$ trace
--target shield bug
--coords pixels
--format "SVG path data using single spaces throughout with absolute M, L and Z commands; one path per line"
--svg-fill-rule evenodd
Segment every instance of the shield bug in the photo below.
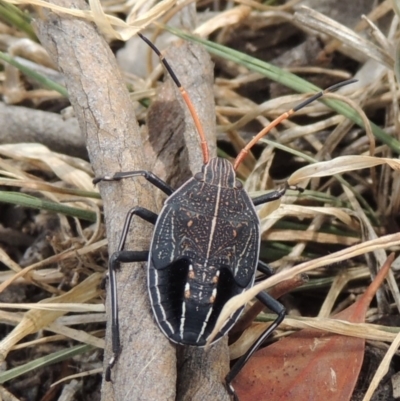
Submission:
M 233 163 L 221 158 L 210 158 L 204 132 L 188 95 L 169 65 L 155 46 L 146 37 L 139 35 L 158 56 L 180 91 L 192 116 L 199 134 L 203 158 L 203 168 L 176 190 L 149 171 L 118 172 L 112 175 L 94 178 L 93 182 L 114 181 L 141 176 L 168 196 L 159 215 L 141 207 L 133 207 L 128 213 L 121 233 L 118 250 L 110 256 L 109 269 L 111 304 L 111 327 L 113 355 L 106 372 L 106 381 L 111 380 L 111 370 L 120 352 L 120 338 L 118 318 L 118 302 L 116 282 L 116 271 L 121 263 L 148 261 L 147 279 L 149 296 L 155 319 L 159 327 L 169 340 L 177 344 L 201 347 L 205 345 L 214 327 L 221 310 L 228 300 L 253 286 L 257 269 L 267 275 L 273 274 L 268 266 L 259 260 L 260 240 L 260 225 L 255 207 L 280 198 L 285 194 L 287 187 L 252 199 L 236 176 L 236 170 L 254 144 L 274 127 L 300 109 L 322 96 L 325 92 L 334 90 L 355 80 L 342 82 L 314 95 L 291 110 L 283 114 L 267 126 L 244 147 Z M 225 379 L 228 391 L 236 398 L 231 382 L 251 356 L 284 318 L 286 308 L 266 293 L 261 293 L 256 297 L 277 314 L 277 318 L 241 358 L 235 364 Z M 149 251 L 133 251 L 124 249 L 130 225 L 135 215 L 155 226 Z M 244 307 L 231 315 L 212 343 L 223 337 L 237 321 Z

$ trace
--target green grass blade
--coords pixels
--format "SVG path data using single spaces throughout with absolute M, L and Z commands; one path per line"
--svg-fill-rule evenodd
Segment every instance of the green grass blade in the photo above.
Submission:
M 96 222 L 96 214 L 93 212 L 77 208 L 75 208 L 65 205 L 38 198 L 25 194 L 17 192 L 0 191 L 0 202 L 3 202 L 36 209 L 41 209 L 63 214 L 69 216 L 74 217 L 85 220 L 91 222 Z
M 10 64 L 18 69 L 23 73 L 36 81 L 45 87 L 51 90 L 54 90 L 60 93 L 64 97 L 68 98 L 68 93 L 66 89 L 61 85 L 53 81 L 25 66 L 16 61 L 16 60 L 7 54 L 0 51 L 0 59 Z
M 83 345 L 79 345 L 74 347 L 59 351 L 53 353 L 37 359 L 22 365 L 4 372 L 0 373 L 0 385 L 10 380 L 20 376 L 33 370 L 38 368 L 42 368 L 71 358 L 77 355 L 85 353 L 95 348 L 91 345 L 85 344 Z
M 22 11 L 13 4 L 7 3 L 0 1 L 0 19 L 12 26 L 25 33 L 32 41 L 38 42 L 37 37 L 31 25 L 31 21 L 30 16 Z

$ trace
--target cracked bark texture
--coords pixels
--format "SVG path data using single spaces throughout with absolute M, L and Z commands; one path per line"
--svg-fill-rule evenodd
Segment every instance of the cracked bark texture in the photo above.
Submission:
M 114 57 L 106 43 L 91 23 L 43 10 L 41 19 L 36 22 L 40 40 L 65 76 L 68 92 L 82 132 L 86 139 L 88 153 L 96 175 L 120 171 L 147 169 L 146 161 L 143 156 L 143 144 L 132 105 Z M 112 373 L 113 383 L 103 383 L 103 400 L 174 400 L 176 391 L 176 360 L 175 349 L 159 330 L 153 319 L 147 294 L 145 264 L 125 264 L 118 273 L 119 316 L 123 351 Z M 120 234 L 127 211 L 135 205 L 142 205 L 156 212 L 152 186 L 139 179 L 100 184 L 108 236 L 110 253 L 116 250 Z M 152 229 L 148 223 L 135 219 L 126 247 L 130 249 L 147 249 Z M 66 7 L 87 8 L 83 1 L 57 1 L 53 2 Z M 110 357 L 110 332 L 108 328 L 105 361 L 106 365 Z M 109 302 L 107 298 L 107 309 L 109 312 Z
M 97 176 L 115 172 L 148 169 L 160 175 L 176 187 L 192 173 L 200 170 L 202 162 L 198 136 L 193 126 L 192 120 L 176 89 L 168 81 L 163 87 L 157 102 L 149 115 L 149 140 L 144 139 L 139 130 L 131 103 L 113 54 L 94 26 L 88 22 L 42 10 L 40 19 L 36 23 L 39 38 L 65 77 L 70 99 L 86 142 L 90 159 Z M 202 349 L 180 347 L 177 363 L 175 347 L 168 341 L 157 327 L 152 314 L 147 293 L 145 264 L 124 264 L 117 275 L 122 352 L 112 372 L 112 383 L 103 383 L 102 400 L 225 400 L 229 399 L 223 384 L 223 379 L 228 370 L 228 356 L 226 338 L 206 352 Z M 215 121 L 212 85 L 212 66 L 206 52 L 192 45 L 175 46 L 181 53 L 167 53 L 167 57 L 191 96 L 210 141 L 211 156 L 215 156 Z M 127 211 L 133 206 L 141 205 L 155 212 L 160 210 L 160 193 L 141 178 L 100 184 L 109 243 L 110 254 L 117 249 L 120 234 Z M 126 245 L 127 250 L 148 250 L 152 227 L 139 219 L 134 219 Z M 83 1 L 52 0 L 55 4 L 83 9 L 87 7 Z M 108 327 L 106 336 L 105 367 L 110 357 L 110 331 Z
M 76 157 L 87 159 L 87 153 L 84 140 L 79 129 L 77 120 L 73 117 L 65 121 L 62 116 L 56 113 L 33 109 L 21 106 L 16 106 L 10 105 L 0 102 L 0 120 L 2 124 L 0 135 L 0 144 L 29 143 L 34 143 L 38 142 L 48 147 L 54 151 Z

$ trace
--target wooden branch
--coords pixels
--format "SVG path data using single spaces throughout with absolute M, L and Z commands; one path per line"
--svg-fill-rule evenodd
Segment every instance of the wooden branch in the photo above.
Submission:
M 42 10 L 42 19 L 37 22 L 38 34 L 42 43 L 65 76 L 68 92 L 83 134 L 86 138 L 89 155 L 96 175 L 109 174 L 116 171 L 124 171 L 148 168 L 144 154 L 144 145 L 139 132 L 133 108 L 114 57 L 106 43 L 91 23 Z M 102 400 L 175 400 L 176 372 L 176 362 L 175 349 L 157 327 L 153 318 L 147 293 L 145 264 L 130 264 L 123 266 L 118 273 L 119 311 L 122 353 L 112 373 L 113 383 L 103 383 Z M 108 236 L 110 254 L 116 250 L 126 213 L 133 206 L 142 205 L 156 212 L 153 196 L 154 189 L 141 179 L 100 184 Z M 152 227 L 139 219 L 135 219 L 126 245 L 127 249 L 148 249 Z M 58 0 L 53 2 L 67 7 L 86 8 L 85 2 L 80 0 L 66 1 Z M 110 331 L 107 329 L 107 349 L 105 353 L 105 366 L 110 356 Z
M 92 24 L 43 10 L 43 19 L 37 23 L 39 37 L 65 76 L 70 98 L 83 133 L 86 138 L 89 155 L 96 175 L 103 175 L 118 171 L 148 169 L 164 178 L 176 187 L 194 173 L 201 170 L 202 158 L 197 134 L 188 111 L 175 87 L 170 82 L 163 86 L 158 100 L 148 113 L 149 142 L 142 141 L 131 104 L 113 55 Z M 206 353 L 203 349 L 181 348 L 178 380 L 176 373 L 175 347 L 166 339 L 156 325 L 150 309 L 146 285 L 146 273 L 144 265 L 123 265 L 117 276 L 122 353 L 112 372 L 113 382 L 103 384 L 102 400 L 189 400 L 229 400 L 222 382 L 229 368 L 226 338 Z M 194 103 L 209 139 L 211 156 L 215 157 L 215 122 L 212 71 L 212 65 L 206 52 L 197 46 L 185 44 L 175 47 L 166 54 L 177 75 L 185 86 Z M 126 213 L 133 206 L 142 205 L 156 212 L 160 210 L 160 192 L 140 178 L 112 183 L 104 183 L 100 185 L 108 234 L 110 254 L 116 249 Z M 126 249 L 148 249 L 152 228 L 147 224 L 135 218 Z M 72 2 L 57 0 L 56 4 L 85 8 L 85 3 L 78 0 Z M 106 366 L 110 356 L 110 333 L 108 329 L 105 362 Z
M 73 156 L 87 159 L 87 153 L 84 140 L 80 131 L 77 120 L 74 118 L 64 120 L 62 116 L 55 113 L 18 106 L 8 105 L 4 103 L 0 102 L 0 121 L 2 121 L 2 128 L 0 134 L 0 144 L 21 143 L 34 143 L 38 142 L 50 148 L 51 150 Z

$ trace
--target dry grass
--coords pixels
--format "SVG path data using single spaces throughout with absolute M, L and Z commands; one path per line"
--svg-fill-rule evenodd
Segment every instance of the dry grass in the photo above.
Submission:
M 362 291 L 391 252 L 399 249 L 399 160 L 400 149 L 398 68 L 395 45 L 398 35 L 398 19 L 389 1 L 384 1 L 364 17 L 353 16 L 359 23 L 353 30 L 306 7 L 295 7 L 296 1 L 270 7 L 254 1 L 238 1 L 231 8 L 208 12 L 212 2 L 203 1 L 198 3 L 197 24 L 191 31 L 210 41 L 206 46 L 214 56 L 216 71 L 214 86 L 219 154 L 232 159 L 248 140 L 280 114 L 303 100 L 304 96 L 267 79 L 260 72 L 266 65 L 252 69 L 245 53 L 283 67 L 277 81 L 304 93 L 314 91 L 314 84 L 303 85 L 291 79 L 290 71 L 323 88 L 355 75 L 358 82 L 326 96 L 326 101 L 313 103 L 300 111 L 295 117 L 274 128 L 240 167 L 238 174 L 251 194 L 258 195 L 274 188 L 284 181 L 307 188 L 303 194 L 290 190 L 281 204 L 268 204 L 259 209 L 262 231 L 262 258 L 270 263 L 278 273 L 246 295 L 249 302 L 257 291 L 307 271 L 310 282 L 289 296 L 287 302 L 302 306 L 289 308 L 289 316 L 281 327 L 282 331 L 312 327 L 394 345 L 388 351 L 394 353 L 398 343 L 398 329 L 379 323 L 383 315 L 397 314 L 400 309 L 398 278 L 399 260 L 395 261 L 385 289 L 381 291 L 364 324 L 347 324 L 330 320 L 329 315 Z M 102 350 L 105 315 L 103 307 L 104 293 L 99 287 L 100 277 L 106 267 L 105 231 L 100 218 L 101 204 L 97 190 L 91 183 L 93 175 L 89 164 L 80 158 L 65 155 L 40 145 L 0 145 L 0 183 L 4 197 L 0 259 L 5 268 L 0 273 L 0 290 L 2 294 L 1 321 L 7 324 L 0 346 L 0 361 L 7 361 L 9 369 L 40 357 L 70 350 L 71 345 L 86 344 L 97 359 L 81 356 L 75 362 L 77 368 L 99 373 L 101 361 L 94 348 Z M 174 40 L 160 28 L 180 14 L 182 6 L 167 0 L 148 10 L 139 2 L 130 10 L 125 2 L 91 2 L 91 11 L 68 10 L 69 14 L 93 21 L 110 42 L 114 39 L 127 40 L 146 26 L 151 40 Z M 50 111 L 50 107 L 62 108 L 63 100 L 56 87 L 39 84 L 6 63 L 1 76 L 1 88 L 8 118 L 16 118 L 23 131 L 25 107 Z M 57 74 L 42 47 L 24 38 L 30 31 L 4 22 L 0 27 L 3 51 L 28 68 L 55 81 Z M 139 121 L 143 126 L 148 104 L 155 96 L 154 86 L 162 71 L 145 47 L 137 47 L 146 76 L 125 72 L 126 83 L 134 90 L 131 96 Z M 317 31 L 320 47 L 298 61 L 297 52 L 307 52 L 293 39 L 296 35 L 307 41 Z M 211 41 L 244 52 L 241 64 L 231 62 L 237 55 L 211 45 Z M 24 377 L 17 374 L 10 388 L 21 396 Z M 54 382 L 73 373 L 63 365 L 50 379 Z M 246 350 L 239 343 L 231 346 L 234 355 L 239 356 Z M 43 1 L 15 0 L 16 4 L 44 5 Z M 23 220 L 20 224 L 10 223 L 5 216 L 17 219 L 22 209 Z M 67 122 L 60 120 L 55 130 L 65 132 Z M 35 141 L 47 144 L 53 149 L 51 140 L 37 136 Z M 0 378 L 0 384 L 10 381 L 6 371 Z M 331 111 L 339 105 L 344 114 Z M 33 142 L 29 136 L 19 142 Z M 79 324 L 79 330 L 69 327 Z M 256 335 L 258 327 L 248 337 Z

